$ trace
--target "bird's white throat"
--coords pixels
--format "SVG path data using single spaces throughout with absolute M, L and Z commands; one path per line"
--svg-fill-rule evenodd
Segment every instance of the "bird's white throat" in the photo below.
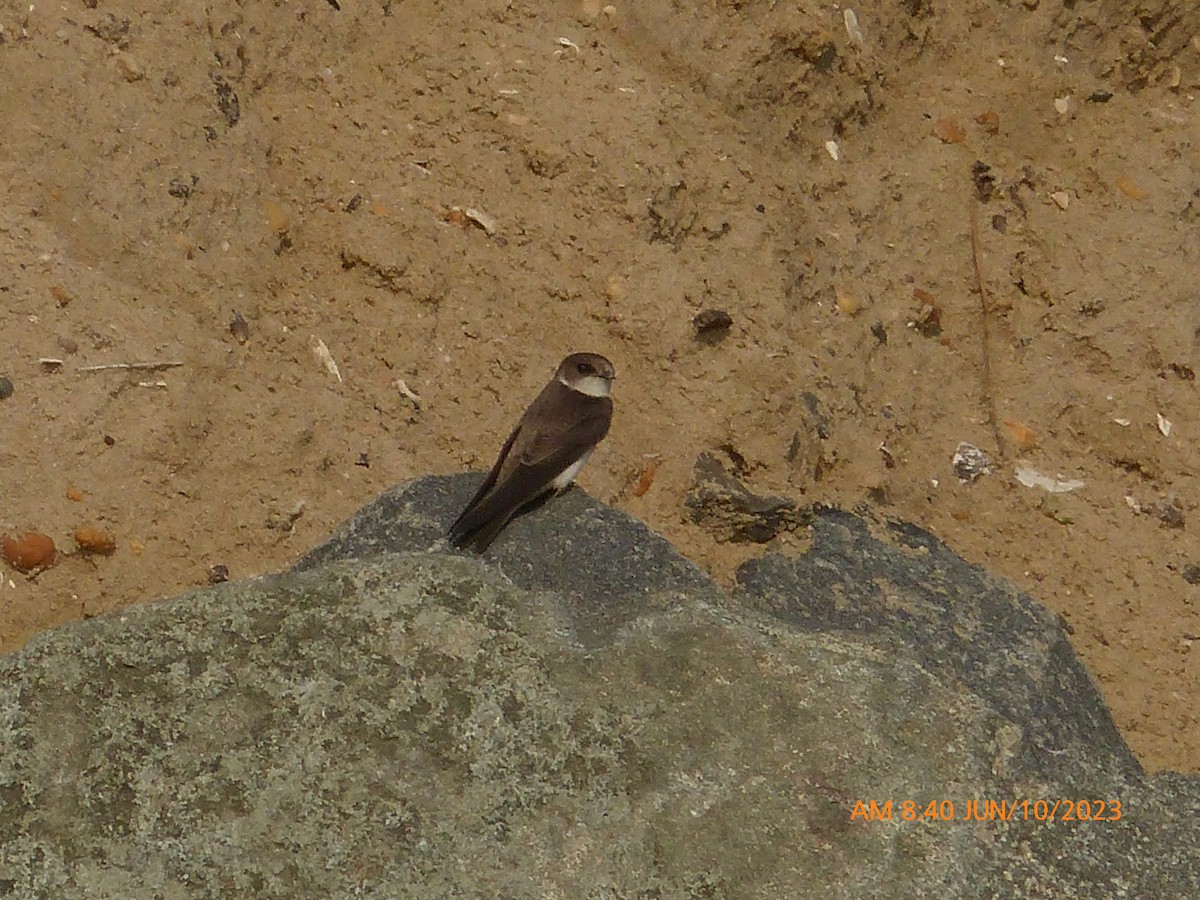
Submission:
M 590 397 L 598 398 L 607 397 L 610 392 L 611 382 L 607 379 L 594 375 L 590 375 L 579 379 L 573 383 L 561 376 L 559 380 L 564 386 Z

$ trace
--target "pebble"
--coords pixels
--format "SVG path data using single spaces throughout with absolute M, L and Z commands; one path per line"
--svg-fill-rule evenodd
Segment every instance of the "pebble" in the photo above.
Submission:
M 4 559 L 18 571 L 27 572 L 50 567 L 54 564 L 56 557 L 56 548 L 51 538 L 39 532 L 29 532 L 18 538 L 5 537 L 0 545 Z
M 107 555 L 113 553 L 116 548 L 116 541 L 112 534 L 106 530 L 95 526 L 82 526 L 75 531 L 74 536 L 81 552 Z
M 698 334 L 720 333 L 728 330 L 733 325 L 733 319 L 728 312 L 718 309 L 704 309 L 693 318 L 693 324 Z

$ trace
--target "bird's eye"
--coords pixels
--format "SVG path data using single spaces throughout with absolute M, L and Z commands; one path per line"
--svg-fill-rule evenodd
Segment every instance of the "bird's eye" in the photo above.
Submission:
M 591 365 L 587 363 L 579 363 L 577 366 L 577 370 L 579 374 L 584 375 L 593 374 L 593 369 Z

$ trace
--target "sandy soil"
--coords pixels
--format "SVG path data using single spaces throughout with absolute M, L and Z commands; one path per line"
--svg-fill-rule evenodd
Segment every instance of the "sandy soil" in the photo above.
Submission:
M 615 427 L 580 478 L 583 487 L 645 521 L 725 582 L 761 545 L 726 545 L 689 520 L 683 502 L 698 453 L 727 446 L 744 458 L 750 487 L 807 501 L 869 506 L 929 528 L 967 558 L 1009 578 L 1064 616 L 1130 743 L 1148 768 L 1200 771 L 1200 547 L 1197 542 L 1200 155 L 1197 120 L 1200 12 L 1160 2 L 868 3 L 855 7 L 859 36 L 838 8 L 808 0 L 534 4 L 428 0 L 159 3 L 5 1 L 1 7 L 0 371 L 14 390 L 0 405 L 0 531 L 43 530 L 60 546 L 59 564 L 31 578 L 5 567 L 0 592 L 0 648 L 14 649 L 40 629 L 203 585 L 215 565 L 238 577 L 281 569 L 386 486 L 418 475 L 488 466 L 513 421 L 567 351 L 601 351 L 618 365 Z M 950 463 L 961 440 L 989 454 L 993 472 L 963 484 Z M 111 556 L 75 554 L 74 530 L 90 523 L 112 532 L 119 545 Z M 734 322 L 724 340 L 697 340 L 692 317 L 707 306 L 728 310 Z M 1057 495 L 1017 482 L 1018 465 L 1084 485 Z M 89 365 L 178 361 L 165 369 L 80 371 Z M 649 491 L 635 497 L 634 485 L 650 457 L 661 461 Z M 973 215 L 989 304 L 982 305 L 971 237 Z M 803 532 L 776 541 L 782 553 L 803 552 Z M 313 351 L 319 339 L 338 368 L 337 378 Z

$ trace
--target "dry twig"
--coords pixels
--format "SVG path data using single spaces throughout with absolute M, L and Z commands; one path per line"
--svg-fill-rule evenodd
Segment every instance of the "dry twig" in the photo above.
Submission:
M 128 363 L 121 363 L 107 364 L 79 367 L 77 371 L 82 372 L 94 372 L 112 370 L 131 370 L 150 371 L 168 368 L 179 367 L 183 365 L 183 361 L 158 361 L 160 362 Z
M 992 432 L 998 458 L 1002 460 L 1006 452 L 1001 437 L 994 396 L 991 368 L 990 335 L 990 326 L 991 304 L 985 281 L 982 264 L 981 242 L 978 224 L 977 203 L 972 199 L 970 220 L 973 261 L 979 294 L 981 315 L 982 373 L 982 398 L 987 411 L 989 425 Z

